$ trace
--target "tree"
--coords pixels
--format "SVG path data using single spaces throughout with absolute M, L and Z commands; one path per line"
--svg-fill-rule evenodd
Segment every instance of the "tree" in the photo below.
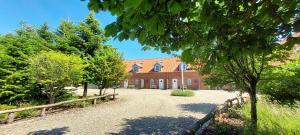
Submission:
M 286 36 L 292 32 L 299 31 L 299 9 L 299 4 L 298 0 L 280 1 L 262 0 L 264 1 L 252 0 L 237 1 L 227 0 L 169 0 L 171 1 L 155 0 L 151 1 L 147 0 L 128 0 L 120 1 L 98 0 L 90 0 L 88 8 L 95 11 L 106 10 L 117 16 L 117 20 L 106 27 L 106 35 L 115 37 L 120 40 L 131 39 L 137 39 L 145 48 L 152 47 L 162 50 L 164 52 L 169 52 L 173 50 L 183 50 L 182 56 L 185 61 L 193 64 L 201 60 L 202 67 L 208 74 L 210 69 L 219 68 L 223 68 L 226 73 L 236 84 L 241 89 L 249 93 L 251 98 L 251 120 L 254 131 L 257 125 L 256 98 L 257 84 L 260 80 L 261 74 L 268 62 L 275 56 L 270 56 L 278 46 L 278 38 Z M 292 42 L 288 42 L 286 47 L 291 48 Z
M 103 89 L 119 85 L 121 82 L 125 80 L 128 75 L 127 75 L 123 61 L 122 55 L 114 48 L 110 46 L 102 46 L 102 47 L 98 49 L 95 53 L 94 57 L 89 57 L 89 62 L 87 66 L 87 69 L 89 74 L 88 75 L 90 79 L 89 81 L 98 86 L 99 90 L 99 95 L 103 95 Z
M 258 85 L 259 89 L 261 93 L 269 95 L 271 100 L 275 100 L 281 102 L 279 103 L 283 103 L 294 104 L 297 100 L 300 101 L 300 56 L 299 56 L 294 59 L 282 64 L 278 65 L 274 65 L 263 73 L 264 77 L 263 77 L 261 82 Z
M 42 85 L 44 89 L 44 94 L 45 92 L 48 97 L 50 105 L 51 104 L 55 103 L 55 98 L 60 92 L 65 91 L 66 91 L 64 88 L 73 84 L 75 84 L 81 81 L 81 78 L 83 73 L 82 68 L 83 70 L 83 66 L 81 58 L 79 56 L 71 55 L 69 56 L 65 54 L 57 52 L 49 51 L 51 52 L 42 52 L 31 59 L 31 63 L 30 68 L 32 72 L 31 72 L 35 79 Z
M 15 34 L 8 34 L 0 37 L 0 48 L 1 56 L 0 65 L 1 63 L 0 70 L 1 75 L 0 80 L 0 102 L 10 104 L 18 104 L 31 98 L 30 94 L 35 88 L 35 83 L 28 73 L 29 60 L 28 62 L 29 57 L 38 53 L 43 50 L 48 51 L 46 50 L 51 50 L 51 44 L 49 44 L 37 34 L 36 28 L 29 25 L 25 23 L 21 23 L 21 27 L 17 29 Z
M 103 43 L 107 41 L 107 39 L 104 35 L 104 30 L 103 30 L 98 26 L 100 25 L 99 21 L 95 18 L 94 13 L 89 13 L 91 14 L 84 19 L 86 20 L 81 21 L 79 25 L 75 25 L 71 22 L 67 21 L 62 21 L 56 33 L 57 33 L 59 45 L 58 49 L 66 53 L 71 54 L 73 53 L 81 55 L 81 56 L 84 60 L 91 56 L 93 57 L 95 52 Z M 84 80 L 83 79 L 84 90 L 83 95 L 84 97 L 88 94 L 87 93 L 88 80 L 90 80 L 87 75 L 90 71 L 86 69 L 84 69 L 85 73 L 83 76 Z M 88 63 L 87 60 L 86 63 Z

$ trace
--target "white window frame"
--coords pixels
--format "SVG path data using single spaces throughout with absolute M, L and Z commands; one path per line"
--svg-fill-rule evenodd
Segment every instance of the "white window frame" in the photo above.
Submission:
M 150 79 L 150 88 L 153 88 L 153 85 L 155 85 L 155 80 L 154 79 Z
M 187 85 L 192 85 L 192 79 L 187 79 Z
M 135 64 L 132 66 L 132 71 L 135 72 L 139 72 L 139 66 Z
M 160 72 L 161 70 L 161 65 L 158 63 L 157 62 L 154 66 L 154 71 L 156 72 Z M 157 68 L 158 66 L 158 70 Z

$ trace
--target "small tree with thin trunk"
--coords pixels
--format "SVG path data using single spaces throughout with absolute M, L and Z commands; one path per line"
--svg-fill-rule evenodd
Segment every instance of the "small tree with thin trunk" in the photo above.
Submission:
M 69 56 L 62 53 L 56 52 L 51 52 L 43 52 L 37 55 L 31 59 L 31 67 L 30 65 L 31 72 L 33 76 L 43 87 L 43 93 L 45 93 L 48 97 L 50 105 L 51 104 L 55 103 L 55 99 L 58 95 L 60 93 L 64 91 L 66 91 L 65 87 L 74 84 L 76 84 L 81 81 L 81 78 L 83 73 L 82 68 L 83 70 L 83 66 L 81 58 L 78 56 L 71 55 Z
M 90 79 L 89 81 L 93 83 L 98 86 L 99 91 L 99 95 L 103 95 L 103 89 L 111 87 L 118 85 L 122 81 L 126 79 L 127 75 L 125 68 L 125 66 L 123 63 L 123 59 L 121 54 L 118 53 L 116 49 L 111 47 L 112 46 L 101 46 L 95 53 L 94 57 L 89 57 L 89 62 L 87 68 L 89 74 L 88 75 Z

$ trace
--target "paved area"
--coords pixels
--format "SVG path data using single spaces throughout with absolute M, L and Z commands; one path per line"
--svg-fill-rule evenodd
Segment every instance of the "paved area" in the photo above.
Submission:
M 170 96 L 170 90 L 138 90 L 118 89 L 117 92 L 119 95 L 117 100 L 81 109 L 74 109 L 42 117 L 33 118 L 28 120 L 17 121 L 11 124 L 0 126 L 0 135 L 59 135 L 63 134 L 78 135 L 87 135 L 122 134 L 126 135 L 153 134 L 180 134 L 183 130 L 188 128 L 195 122 L 205 116 L 205 114 L 217 104 L 221 104 L 227 99 L 235 97 L 238 93 L 230 93 L 222 91 L 213 91 L 205 90 L 195 91 L 195 97 L 176 97 Z M 96 90 L 89 90 L 89 94 L 92 95 L 99 92 Z M 112 92 L 112 90 L 107 90 L 108 94 Z M 81 89 L 77 93 L 82 94 Z

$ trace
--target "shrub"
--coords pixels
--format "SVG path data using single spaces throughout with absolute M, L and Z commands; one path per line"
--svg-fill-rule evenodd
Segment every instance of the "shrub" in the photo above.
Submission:
M 258 86 L 260 90 L 262 94 L 270 95 L 267 97 L 273 101 L 278 101 L 279 103 L 286 104 L 293 104 L 297 102 L 295 101 L 300 101 L 300 56 L 295 59 L 293 60 L 288 62 L 287 64 L 281 65 L 279 67 L 271 68 L 267 70 L 264 72 L 264 76 L 265 80 L 261 81 Z
M 227 135 L 231 134 L 231 132 L 232 126 L 226 124 L 220 123 L 218 124 L 216 124 L 213 126 L 215 130 L 215 134 L 218 135 Z
M 61 53 L 51 51 L 53 52 L 42 52 L 37 55 L 31 59 L 31 63 L 30 68 L 32 72 L 33 78 L 37 80 L 39 84 L 43 86 L 43 91 L 47 96 L 49 99 L 49 103 L 51 104 L 55 102 L 58 95 L 59 95 L 63 92 L 67 91 L 64 87 L 79 83 L 81 81 L 83 72 L 82 70 L 83 68 L 83 64 L 82 60 L 79 56 L 73 55 L 68 55 Z
M 91 102 L 89 101 L 83 101 L 78 103 L 80 104 L 78 105 L 80 108 L 84 108 L 87 107 L 91 105 Z
M 175 90 L 171 92 L 171 96 L 180 96 L 189 97 L 194 96 L 194 92 L 191 90 L 182 90 L 184 91 L 180 90 Z
M 22 111 L 21 112 L 17 112 L 15 115 L 16 118 L 21 118 L 34 117 L 40 115 L 39 110 L 33 109 L 30 110 Z

